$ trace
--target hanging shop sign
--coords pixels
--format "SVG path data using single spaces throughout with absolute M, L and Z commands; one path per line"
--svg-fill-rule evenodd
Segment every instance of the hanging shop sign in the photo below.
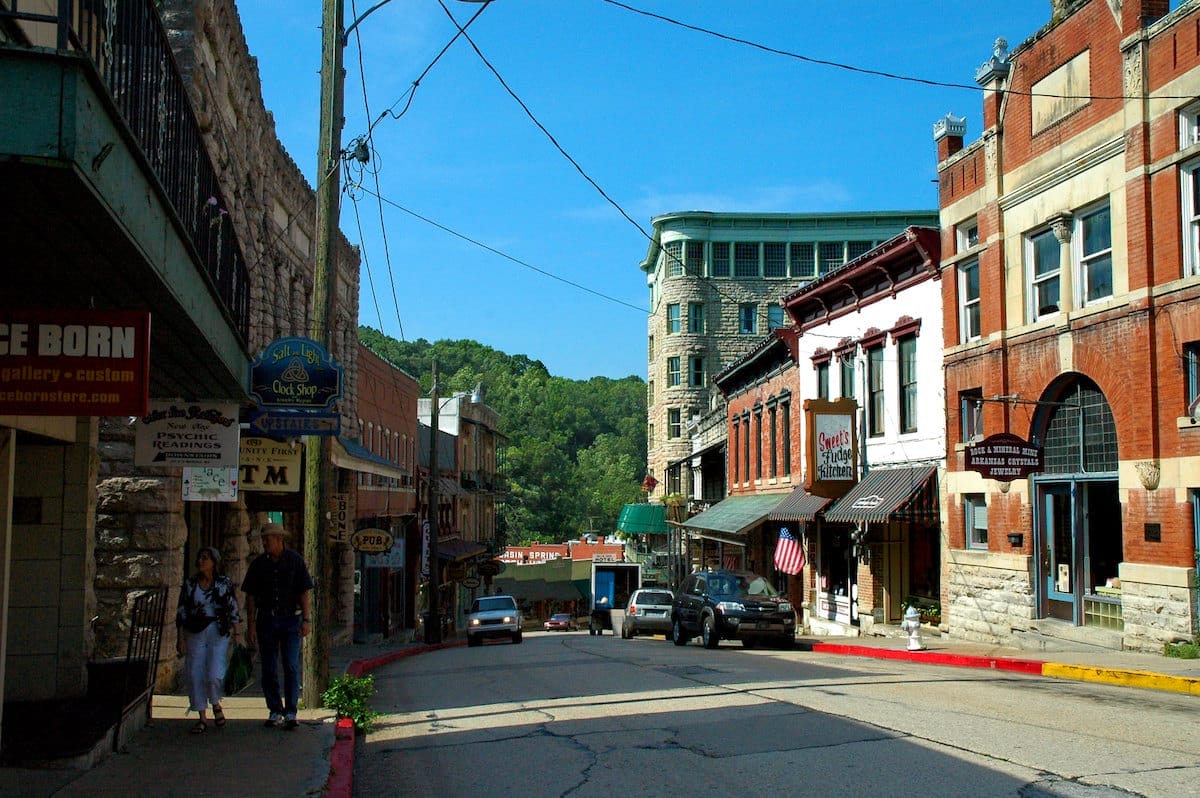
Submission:
M 827 498 L 840 498 L 857 482 L 857 426 L 855 422 L 858 407 L 856 401 L 842 398 L 835 401 L 817 400 L 806 400 L 803 406 L 806 417 L 806 428 L 809 432 L 805 447 L 807 464 L 805 490 L 812 495 Z
M 341 414 L 336 412 L 289 410 L 259 410 L 250 413 L 248 420 L 250 432 L 256 435 L 267 435 L 279 437 L 291 437 L 307 435 L 318 435 L 331 436 L 338 435 L 341 430 Z
M 239 438 L 238 407 L 236 403 L 150 402 L 149 411 L 136 421 L 135 440 L 135 466 L 186 466 L 212 468 L 237 468 L 239 455 Z
M 378 554 L 389 551 L 393 544 L 393 537 L 388 531 L 377 528 L 366 528 L 355 531 L 351 537 L 352 548 L 356 551 L 369 554 Z
M 331 495 L 329 513 L 329 539 L 333 542 L 343 543 L 349 541 L 352 531 L 350 500 L 350 493 L 336 492 Z
M 150 315 L 144 311 L 120 311 L 0 309 L 0 415 L 63 416 L 144 416 L 148 408 Z
M 1044 454 L 1042 448 L 1010 433 L 999 433 L 987 437 L 964 450 L 966 469 L 978 472 L 986 478 L 1007 481 L 1024 478 L 1034 473 L 1038 473 L 1044 470 Z
M 504 569 L 504 564 L 498 560 L 485 560 L 478 563 L 476 567 L 477 573 L 482 576 L 495 576 L 501 573 Z
M 261 407 L 314 410 L 329 409 L 342 394 L 343 370 L 320 343 L 312 339 L 300 337 L 287 337 L 272 341 L 249 367 L 248 393 Z
M 462 586 L 467 589 L 477 589 L 481 584 L 481 579 L 477 576 L 467 576 L 461 580 Z
M 302 476 L 302 461 L 303 445 L 278 441 L 261 437 L 245 437 L 240 442 L 240 490 L 279 493 L 292 493 L 300 491 Z
M 238 468 L 220 468 L 184 467 L 182 479 L 182 499 L 186 501 L 232 502 L 237 501 L 238 491 Z

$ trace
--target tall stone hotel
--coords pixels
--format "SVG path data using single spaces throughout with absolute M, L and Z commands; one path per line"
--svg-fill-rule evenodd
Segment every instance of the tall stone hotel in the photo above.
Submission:
M 769 214 L 688 211 L 654 217 L 652 242 L 642 265 L 650 291 L 647 350 L 648 374 L 648 473 L 658 481 L 653 495 L 692 492 L 685 466 L 691 452 L 688 421 L 707 412 L 719 399 L 710 392 L 711 376 L 746 353 L 774 327 L 786 324 L 781 299 L 797 288 L 858 257 L 912 225 L 937 226 L 939 216 L 935 211 Z

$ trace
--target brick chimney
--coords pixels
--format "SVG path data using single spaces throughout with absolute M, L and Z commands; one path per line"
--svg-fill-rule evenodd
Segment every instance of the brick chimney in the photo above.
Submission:
M 948 112 L 944 117 L 935 122 L 933 126 L 933 135 L 938 147 L 938 159 L 939 163 L 961 150 L 963 146 L 963 137 L 965 133 L 965 118 L 956 117 Z

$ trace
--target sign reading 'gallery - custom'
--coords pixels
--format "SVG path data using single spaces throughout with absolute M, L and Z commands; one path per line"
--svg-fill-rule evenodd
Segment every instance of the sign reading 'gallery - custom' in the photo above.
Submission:
M 148 409 L 150 314 L 142 311 L 120 311 L 0 309 L 0 415 L 75 416 L 143 415 Z

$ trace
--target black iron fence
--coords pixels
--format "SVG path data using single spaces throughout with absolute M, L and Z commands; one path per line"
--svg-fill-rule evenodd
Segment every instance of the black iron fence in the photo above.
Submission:
M 98 73 L 183 226 L 231 319 L 245 343 L 249 330 L 249 280 L 245 260 L 228 215 L 226 202 L 188 99 L 186 86 L 176 63 L 155 0 L 58 0 L 56 13 L 43 13 L 54 4 L 45 0 L 0 0 L 0 22 L 10 34 L 25 38 L 27 44 L 39 44 L 38 32 L 52 31 L 45 44 L 86 54 Z

